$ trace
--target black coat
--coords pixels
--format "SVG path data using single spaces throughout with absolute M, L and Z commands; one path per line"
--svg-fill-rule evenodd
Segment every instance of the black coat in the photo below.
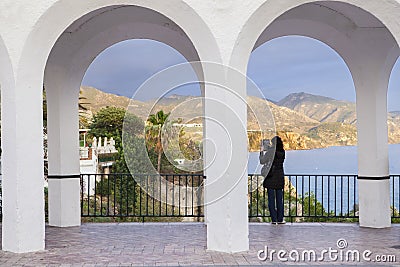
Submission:
M 285 158 L 285 152 L 284 150 L 282 151 L 275 151 L 275 155 L 273 157 L 273 161 L 270 170 L 263 183 L 263 186 L 269 189 L 283 189 L 284 187 L 284 174 L 283 165 Z M 265 153 L 264 152 L 260 152 L 260 157 L 259 155 L 260 163 L 263 164 L 268 164 L 268 161 L 272 159 L 272 156 L 269 151 Z

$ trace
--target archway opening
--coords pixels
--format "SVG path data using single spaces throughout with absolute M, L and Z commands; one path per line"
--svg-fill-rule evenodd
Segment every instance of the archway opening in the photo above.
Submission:
M 355 91 L 351 75 L 348 68 L 342 58 L 329 46 L 317 40 L 308 37 L 296 36 L 287 36 L 274 39 L 263 44 L 253 51 L 248 65 L 248 75 L 261 89 L 273 108 L 276 130 L 282 134 L 285 142 L 285 149 L 299 151 L 341 146 L 357 146 Z M 343 174 L 357 174 L 357 168 L 356 156 L 352 161 L 352 166 L 346 167 L 344 163 L 337 164 L 344 167 L 342 171 L 333 166 L 322 167 L 317 165 L 322 163 L 316 159 L 308 163 L 311 165 L 303 164 L 287 163 L 288 173 L 312 173 L 320 171 L 319 175 L 331 173 L 335 170 Z M 346 137 L 340 134 L 346 129 Z M 253 150 L 259 148 L 254 144 Z
M 390 194 L 389 190 L 388 161 L 388 146 L 386 129 L 387 117 L 386 107 L 387 103 L 386 94 L 390 71 L 394 62 L 398 46 L 392 34 L 379 19 L 362 8 L 339 1 L 320 1 L 302 4 L 296 7 L 289 6 L 271 20 L 267 28 L 259 23 L 263 8 L 267 8 L 268 4 L 258 9 L 256 25 L 257 32 L 252 32 L 255 36 L 254 47 L 247 46 L 247 52 L 256 48 L 268 41 L 278 37 L 293 35 L 307 36 L 319 40 L 332 48 L 342 57 L 348 68 L 352 78 L 357 98 L 357 156 L 358 162 L 357 171 L 358 175 L 339 175 L 344 166 L 333 166 L 335 171 L 333 175 L 317 177 L 306 175 L 306 183 L 303 175 L 294 177 L 301 180 L 300 185 L 301 189 L 294 187 L 294 196 L 289 192 L 288 198 L 302 199 L 300 216 L 296 206 L 294 211 L 296 217 L 302 218 L 306 209 L 305 217 L 312 220 L 324 217 L 339 217 L 346 218 L 351 221 L 358 218 L 358 208 L 362 214 L 359 223 L 365 226 L 381 227 L 390 225 L 389 206 Z M 367 206 L 372 191 L 379 191 L 383 198 L 375 199 L 376 207 Z M 238 60 L 233 57 L 232 62 L 237 64 Z M 315 193 L 311 195 L 310 188 L 314 188 Z M 324 198 L 333 199 L 333 204 Z M 380 216 L 382 208 L 386 214 Z M 320 189 L 318 198 L 318 187 L 325 187 Z M 239 40 L 246 39 L 243 35 Z M 339 136 L 344 134 L 342 129 Z M 337 192 L 341 194 L 338 199 Z M 289 207 L 288 212 L 293 213 Z M 324 193 L 325 188 L 329 191 Z
M 148 154 L 155 169 L 160 165 L 160 173 L 171 175 L 171 184 L 182 185 L 186 183 L 193 186 L 200 181 L 201 170 L 196 171 L 196 177 L 184 176 L 190 173 L 182 167 L 186 160 L 201 159 L 200 144 L 203 136 L 201 106 L 201 89 L 198 83 L 180 85 L 175 88 L 168 88 L 165 94 L 160 94 L 156 87 L 144 94 L 136 91 L 143 90 L 141 86 L 146 80 L 153 79 L 157 73 L 178 64 L 187 64 L 187 60 L 178 51 L 167 45 L 157 41 L 143 40 L 129 40 L 118 43 L 101 52 L 88 68 L 83 79 L 80 94 L 83 108 L 80 109 L 80 171 L 83 175 L 85 186 L 82 201 L 82 214 L 90 220 L 97 216 L 105 216 L 99 204 L 96 211 L 94 200 L 99 194 L 107 211 L 111 207 L 113 213 L 106 216 L 109 221 L 159 221 L 160 219 L 170 221 L 182 221 L 182 217 L 172 215 L 183 214 L 195 217 L 199 210 L 186 209 L 160 203 L 160 199 L 151 194 L 149 202 L 143 201 L 149 197 L 130 176 L 131 167 L 127 166 L 122 139 L 123 125 L 128 111 L 138 123 L 147 123 L 149 116 L 162 113 L 169 116 L 162 126 L 176 128 L 173 133 L 179 136 L 177 145 L 166 140 L 162 151 L 156 151 L 156 138 L 149 132 L 135 131 L 134 142 L 145 139 Z M 123 199 L 128 201 L 121 203 L 111 201 L 118 192 L 124 192 Z M 104 159 L 104 154 L 108 154 L 107 146 L 116 153 L 114 160 Z M 194 81 L 198 79 L 193 70 L 187 73 Z M 161 152 L 160 162 L 157 161 L 158 152 Z M 184 202 L 176 197 L 175 203 Z M 128 194 L 128 191 L 133 192 L 138 191 L 138 194 Z M 100 192 L 102 187 L 106 192 Z M 186 221 L 194 218 L 185 218 Z M 148 115 L 149 106 L 151 111 Z
M 185 121 L 184 113 L 175 111 L 176 106 L 181 106 L 191 98 L 202 94 L 199 83 L 183 84 L 169 88 L 160 81 L 153 88 L 141 89 L 140 84 L 150 81 L 152 75 L 177 63 L 186 62 L 186 71 L 179 74 L 192 76 L 187 80 L 200 81 L 203 74 L 201 68 L 193 69 L 187 61 L 199 61 L 197 52 L 191 41 L 179 26 L 164 16 L 152 10 L 133 6 L 116 6 L 94 11 L 74 22 L 60 37 L 51 52 L 46 67 L 45 78 L 48 106 L 49 180 L 49 224 L 57 226 L 80 224 L 80 217 L 107 217 L 119 220 L 141 220 L 163 217 L 179 220 L 183 217 L 200 218 L 203 212 L 197 207 L 201 206 L 202 192 L 196 193 L 192 187 L 203 182 L 202 168 L 197 172 L 175 177 L 174 173 L 181 174 L 180 162 L 174 153 L 168 158 L 158 144 L 160 131 L 165 125 L 155 125 L 148 119 L 162 111 L 164 117 L 173 118 L 170 122 L 173 128 L 179 122 L 181 126 L 175 132 L 180 138 L 176 150 L 185 150 L 181 154 L 201 160 L 202 118 L 202 108 L 195 110 L 201 116 Z M 180 204 L 172 207 L 169 198 L 174 195 L 170 190 L 181 183 L 186 185 L 186 192 L 175 202 Z M 144 178 L 134 178 L 136 173 L 147 174 L 141 169 L 149 160 L 154 171 Z M 132 134 L 124 136 L 124 128 L 127 120 L 135 125 Z M 181 125 L 201 124 L 193 134 Z M 132 144 L 130 158 L 123 151 L 127 139 Z M 144 139 L 147 151 L 132 152 L 145 147 L 134 147 Z M 191 205 L 184 205 L 184 195 L 191 192 Z M 69 190 L 74 192 L 67 197 L 60 195 L 56 190 Z M 149 159 L 135 158 L 135 154 L 146 153 Z M 84 85 L 99 87 L 106 92 L 81 86 L 82 79 Z M 191 115 L 195 106 L 187 106 L 185 112 Z M 158 128 L 157 136 L 146 130 Z M 54 203 L 61 203 L 62 209 L 55 210 Z M 163 180 L 170 187 L 164 189 Z M 141 181 L 146 180 L 144 189 Z M 67 205 L 68 199 L 74 205 Z M 80 169 L 80 161 L 85 167 Z M 80 130 L 81 140 L 77 137 Z M 134 164 L 134 169 L 128 164 Z
M 357 169 L 357 141 L 355 91 L 351 75 L 346 64 L 337 52 L 322 42 L 312 38 L 301 36 L 286 36 L 273 39 L 258 46 L 252 53 L 248 67 L 248 75 L 261 89 L 265 98 L 258 101 L 267 101 L 274 118 L 276 134 L 282 138 L 286 152 L 284 168 L 286 176 L 286 206 L 292 206 L 298 208 L 286 209 L 285 214 L 292 219 L 299 221 L 299 217 L 337 215 L 354 216 L 357 208 L 356 202 L 355 189 Z M 261 173 L 258 155 L 261 139 L 266 136 L 260 135 L 258 139 L 251 137 L 253 131 L 249 133 L 250 147 L 249 168 L 255 168 L 255 172 L 249 169 L 249 173 Z M 255 203 L 250 206 L 257 206 L 256 203 L 266 201 L 266 195 L 261 187 L 261 192 L 252 192 Z M 344 197 L 333 196 L 326 188 L 335 186 Z M 349 188 L 342 186 L 343 182 L 349 184 Z M 345 175 L 345 177 L 332 177 L 332 175 Z M 312 220 L 316 218 L 302 218 L 301 220 Z M 268 214 L 266 207 L 262 214 Z M 248 125 L 253 125 L 250 118 Z

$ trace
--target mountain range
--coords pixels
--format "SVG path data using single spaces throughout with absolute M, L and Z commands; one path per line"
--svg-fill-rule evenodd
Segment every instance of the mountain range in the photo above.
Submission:
M 286 107 L 303 114 L 322 123 L 323 122 L 339 122 L 349 124 L 356 124 L 356 107 L 355 103 L 344 101 L 337 100 L 327 97 L 309 94 L 301 92 L 302 93 L 294 93 L 287 96 L 278 102 L 277 105 Z
M 330 146 L 357 145 L 356 114 L 356 107 L 355 103 L 333 99 L 328 97 L 302 93 L 292 93 L 276 103 L 261 98 L 249 96 L 247 100 L 252 109 L 248 109 L 248 130 L 255 130 L 258 126 L 254 115 L 251 110 L 255 111 L 260 121 L 271 119 L 265 109 L 267 103 L 274 117 L 276 129 L 284 141 L 286 149 L 304 149 L 321 148 Z M 130 104 L 130 110 L 136 115 L 144 120 L 148 117 L 144 110 L 150 110 L 153 101 L 145 101 L 131 100 L 127 97 L 106 93 L 91 87 L 81 87 L 81 94 L 85 99 L 89 113 L 95 114 L 100 109 L 107 106 L 114 106 L 125 108 Z M 160 100 L 153 109 L 155 112 L 161 109 L 165 112 L 180 110 L 177 112 L 182 119 L 191 118 L 201 115 L 202 107 L 201 101 L 192 96 L 172 95 Z M 389 112 L 388 117 L 388 133 L 390 143 L 400 143 L 400 112 Z M 262 136 L 254 133 L 252 137 L 249 133 L 249 150 L 258 150 Z M 201 122 L 201 118 L 191 119 L 191 122 Z M 190 103 L 188 106 L 183 103 Z

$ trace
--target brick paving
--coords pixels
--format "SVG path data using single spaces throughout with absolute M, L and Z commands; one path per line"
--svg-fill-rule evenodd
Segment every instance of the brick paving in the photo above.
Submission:
M 206 251 L 206 226 L 201 223 L 130 223 L 110 224 L 88 223 L 78 227 L 66 228 L 46 227 L 46 250 L 34 253 L 17 254 L 0 251 L 0 266 L 149 266 L 217 265 L 267 265 L 288 264 L 293 265 L 356 264 L 379 264 L 376 262 L 347 262 L 343 260 L 330 261 L 327 253 L 323 261 L 305 261 L 295 262 L 289 259 L 289 252 L 294 259 L 296 255 L 292 250 L 296 249 L 300 254 L 307 250 L 315 250 L 318 254 L 324 249 L 336 249 L 345 255 L 348 250 L 358 250 L 362 252 L 367 249 L 372 251 L 371 260 L 377 255 L 395 255 L 397 262 L 388 264 L 395 266 L 400 266 L 400 225 L 394 225 L 390 228 L 384 229 L 377 229 L 361 228 L 357 224 L 323 223 L 297 223 L 282 225 L 273 225 L 261 223 L 250 223 L 250 251 L 232 254 Z M 267 245 L 270 253 L 271 249 L 287 251 L 286 257 L 288 261 L 284 262 L 277 259 L 276 253 L 273 260 L 260 261 L 256 253 Z M 336 241 L 341 238 L 345 238 L 348 244 L 347 248 L 339 250 Z M 378 263 L 383 266 L 389 263 Z

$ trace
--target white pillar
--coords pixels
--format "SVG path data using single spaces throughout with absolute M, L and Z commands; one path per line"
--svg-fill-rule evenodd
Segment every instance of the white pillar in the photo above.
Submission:
M 361 29 L 355 39 L 355 48 L 349 66 L 352 74 L 356 90 L 357 117 L 358 139 L 358 172 L 359 220 L 360 226 L 376 228 L 390 227 L 391 223 L 390 200 L 390 190 L 388 148 L 387 109 L 387 90 L 391 70 L 397 57 L 393 53 L 394 40 L 386 32 Z
M 389 227 L 391 223 L 389 174 L 388 147 L 386 96 L 385 90 L 375 87 L 371 77 L 370 79 L 366 78 L 363 91 L 357 93 L 358 149 L 358 163 L 359 169 L 358 173 L 359 197 L 359 220 L 360 226 L 379 228 L 385 227 Z
M 45 85 L 47 98 L 48 111 L 48 131 L 49 187 L 49 197 L 48 201 L 49 209 L 49 225 L 61 227 L 75 226 L 80 225 L 80 176 L 79 153 L 79 138 L 78 99 L 79 85 L 72 85 L 68 83 L 69 79 L 63 75 L 67 72 L 62 68 L 55 65 L 48 65 L 46 71 L 46 81 Z
M 226 89 L 208 84 L 205 90 L 205 148 L 205 173 L 206 177 L 205 196 L 207 232 L 207 250 L 220 251 L 230 253 L 249 250 L 248 229 L 247 170 L 247 137 L 246 133 L 247 121 L 247 107 L 245 102 L 246 96 L 245 86 L 237 86 Z M 217 84 L 226 84 L 226 81 L 222 81 Z M 219 75 L 217 70 L 214 75 Z M 242 78 L 241 82 L 246 81 Z
M 21 77 L 16 83 L 15 87 L 2 86 L 1 108 L 2 136 L 2 208 L 3 212 L 2 229 L 2 250 L 19 253 L 36 251 L 44 249 L 45 232 L 44 213 L 44 199 L 43 150 L 42 113 L 42 82 L 40 77 L 33 77 L 19 73 L 15 76 Z

